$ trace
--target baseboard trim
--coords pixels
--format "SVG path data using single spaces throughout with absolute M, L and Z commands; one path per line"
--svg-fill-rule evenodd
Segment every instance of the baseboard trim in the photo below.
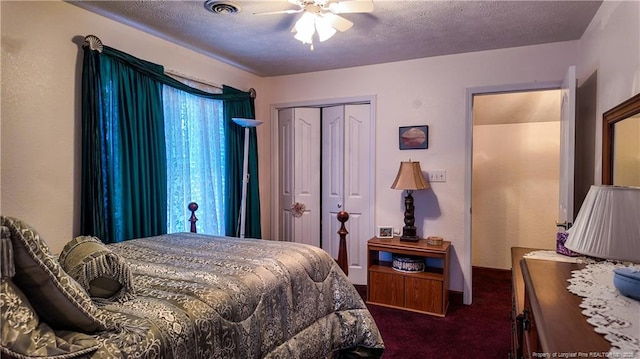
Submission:
M 472 269 L 477 269 L 491 272 L 491 271 L 499 273 L 511 272 L 511 269 L 506 269 L 496 268 L 477 266 L 473 266 Z

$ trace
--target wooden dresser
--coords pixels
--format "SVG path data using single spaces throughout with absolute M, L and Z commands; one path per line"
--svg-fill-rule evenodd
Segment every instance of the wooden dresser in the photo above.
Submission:
M 568 282 L 572 271 L 585 267 L 580 264 L 534 259 L 523 259 L 523 255 L 536 249 L 529 248 L 513 247 L 512 252 L 513 301 L 512 318 L 512 358 L 568 357 L 581 358 L 606 357 L 612 346 L 602 335 L 595 332 L 593 326 L 588 323 L 580 308 L 581 298 L 567 290 Z

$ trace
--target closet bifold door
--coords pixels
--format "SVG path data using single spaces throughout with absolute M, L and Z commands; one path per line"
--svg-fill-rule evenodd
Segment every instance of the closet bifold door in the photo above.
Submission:
M 280 165 L 279 188 L 280 211 L 279 216 L 279 231 L 281 235 L 281 240 L 308 244 L 320 247 L 320 138 L 321 134 L 320 123 L 320 108 L 290 108 L 279 111 L 279 161 Z
M 371 134 L 372 123 L 371 104 L 346 104 L 322 108 L 322 248 L 332 255 L 337 255 L 339 240 L 337 233 L 339 223 L 336 219 L 337 213 L 343 210 L 349 213 L 347 248 L 350 280 L 356 284 L 365 284 L 367 280 L 367 241 L 372 235 L 373 230 L 372 189 L 373 168 L 371 161 L 374 155 L 371 145 L 373 140 Z

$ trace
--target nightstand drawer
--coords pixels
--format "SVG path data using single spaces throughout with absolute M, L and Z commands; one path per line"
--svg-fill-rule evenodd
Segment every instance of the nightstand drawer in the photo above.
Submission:
M 403 306 L 404 296 L 404 277 L 400 275 L 370 271 L 369 274 L 369 288 L 370 288 L 368 300 L 374 302 L 396 306 Z
M 443 288 L 442 281 L 416 278 L 406 277 L 405 280 L 405 300 L 404 307 L 411 309 L 415 309 L 420 311 L 436 313 L 443 313 Z

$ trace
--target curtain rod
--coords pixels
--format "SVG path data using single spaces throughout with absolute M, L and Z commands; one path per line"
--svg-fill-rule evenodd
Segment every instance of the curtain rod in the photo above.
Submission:
M 218 84 L 205 81 L 181 74 L 174 71 L 165 71 L 165 75 L 176 76 L 205 85 L 214 87 L 222 90 L 223 86 Z M 84 40 L 89 46 L 90 50 L 96 50 L 102 53 L 103 47 L 102 41 L 96 36 L 92 34 L 85 36 Z M 249 92 L 250 92 L 252 98 L 256 98 L 257 96 L 256 90 L 254 88 L 250 88 Z
M 200 84 L 216 88 L 217 89 L 222 89 L 222 85 L 204 80 L 203 80 L 186 75 L 172 70 L 165 70 L 165 74 L 171 76 L 177 77 L 191 81 L 196 82 Z

